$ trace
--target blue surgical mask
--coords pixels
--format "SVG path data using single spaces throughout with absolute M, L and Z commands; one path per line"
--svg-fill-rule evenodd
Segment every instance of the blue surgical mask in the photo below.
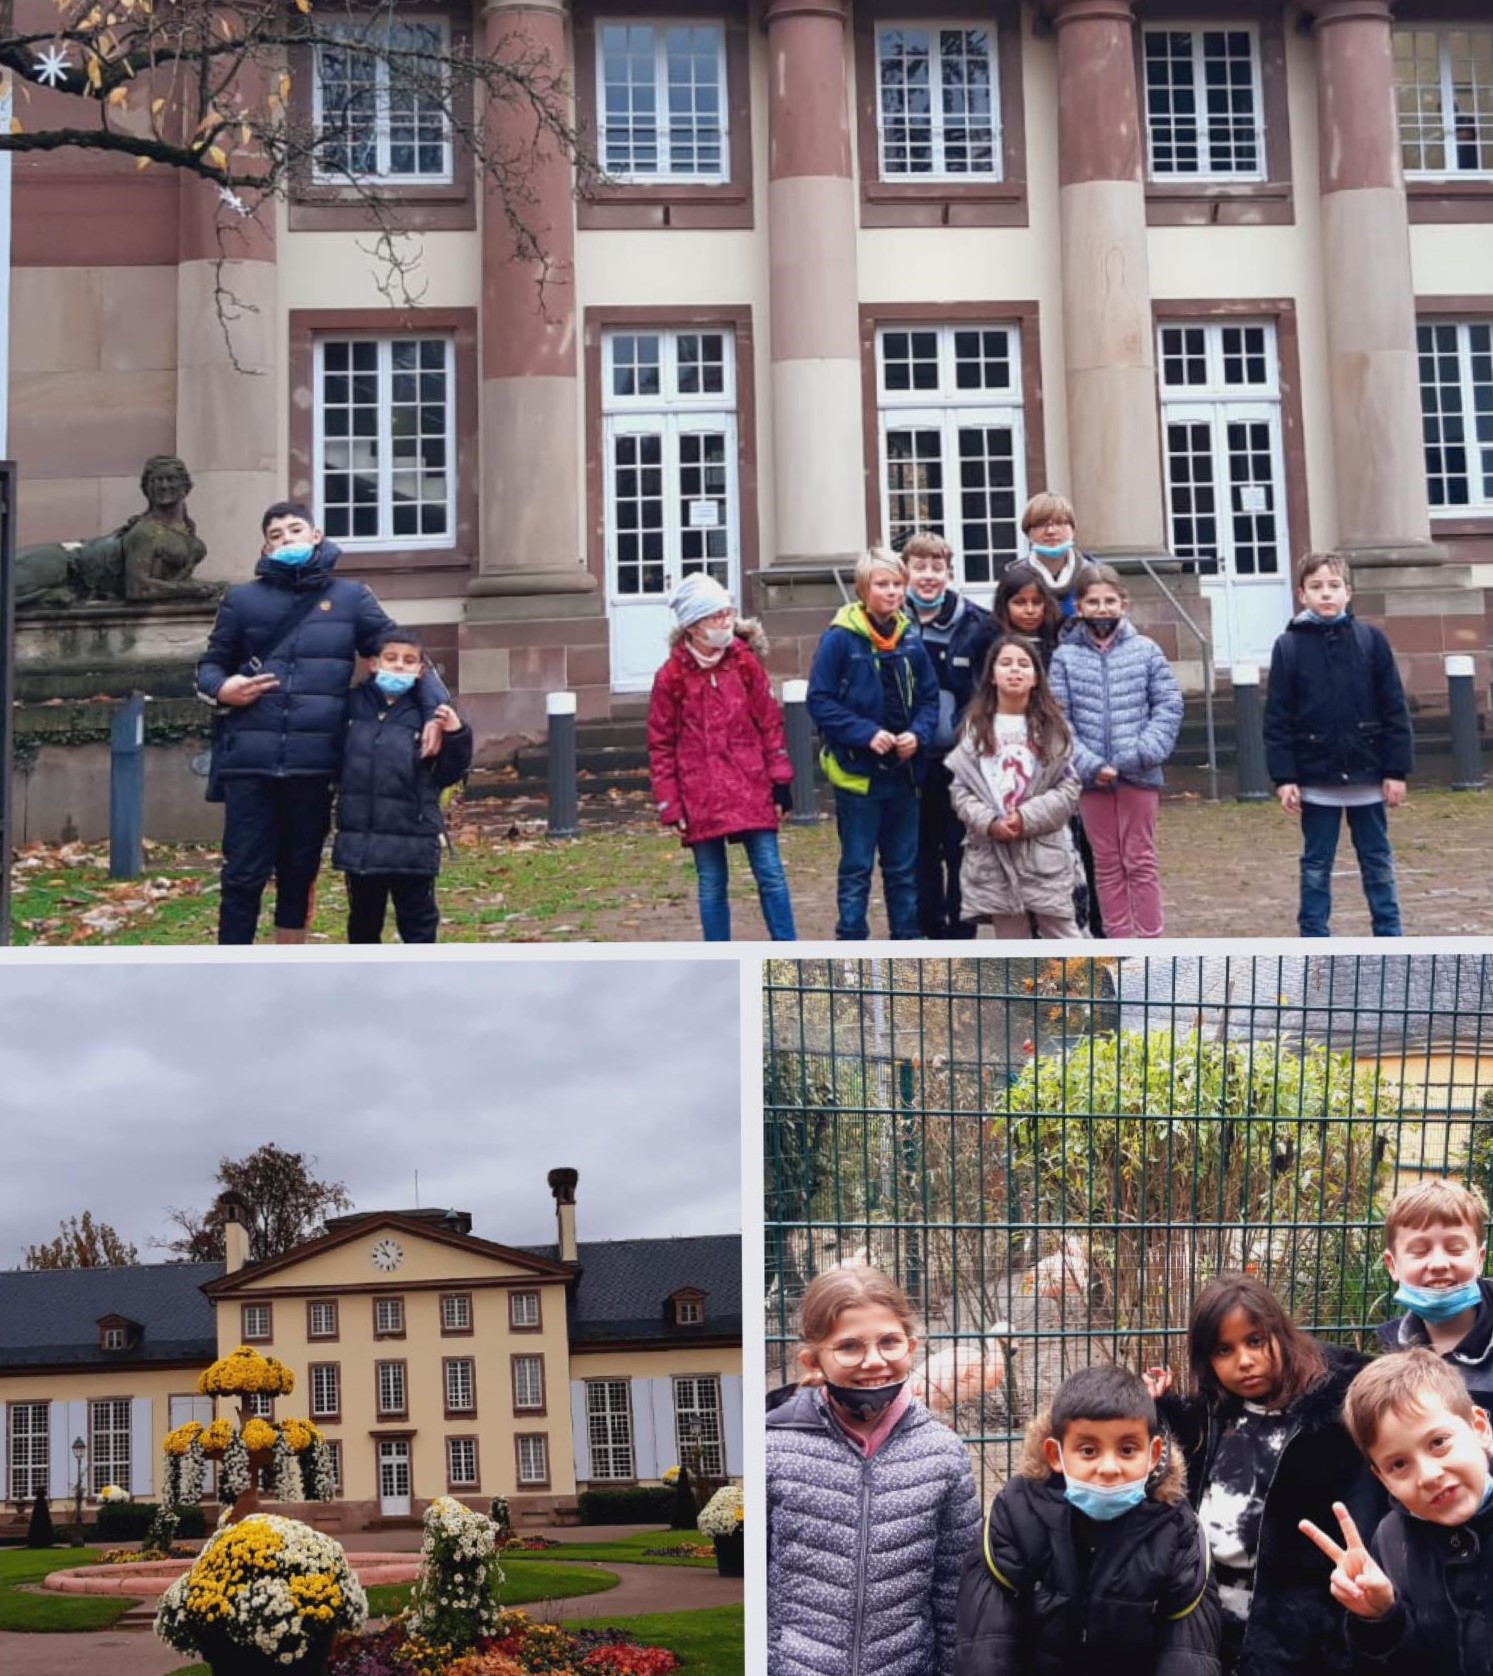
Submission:
M 417 676 L 380 669 L 374 673 L 374 681 L 380 692 L 390 699 L 398 698 L 412 689 L 416 682 Z
M 315 550 L 314 546 L 307 544 L 281 547 L 268 555 L 273 561 L 293 568 L 302 566 L 310 560 Z
M 1137 1507 L 1146 1498 L 1146 1479 L 1113 1487 L 1104 1487 L 1076 1482 L 1065 1472 L 1064 1498 L 1081 1513 L 1097 1521 L 1106 1522 L 1120 1517 Z
M 1475 1277 L 1459 1287 L 1435 1290 L 1418 1288 L 1401 1281 L 1394 1295 L 1394 1301 L 1424 1321 L 1434 1323 L 1441 1323 L 1478 1306 L 1481 1298 L 1479 1282 Z
M 936 615 L 943 607 L 947 598 L 947 588 L 931 600 L 909 593 L 909 601 L 920 614 Z
M 1072 550 L 1074 541 L 1070 540 L 1055 546 L 1046 546 L 1033 542 L 1030 550 L 1044 559 L 1057 559 L 1066 557 Z

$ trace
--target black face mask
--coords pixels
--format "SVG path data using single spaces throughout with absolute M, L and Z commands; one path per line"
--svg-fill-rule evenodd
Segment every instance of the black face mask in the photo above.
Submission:
M 872 1417 L 883 1413 L 897 1397 L 907 1382 L 903 1379 L 890 1384 L 873 1387 L 848 1387 L 826 1381 L 825 1388 L 831 1397 L 849 1412 L 860 1418 Z
M 1119 617 L 1087 617 L 1082 620 L 1095 639 L 1102 641 L 1108 640 L 1116 631 L 1121 620 Z

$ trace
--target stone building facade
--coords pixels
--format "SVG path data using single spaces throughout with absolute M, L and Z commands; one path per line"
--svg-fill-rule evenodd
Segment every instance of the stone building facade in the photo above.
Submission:
M 940 527 L 954 544 L 962 581 L 979 593 L 1020 548 L 1019 507 L 1039 487 L 1071 495 L 1085 548 L 1130 567 L 1139 615 L 1196 690 L 1201 660 L 1186 617 L 1209 632 L 1218 664 L 1263 661 L 1290 608 L 1289 562 L 1311 547 L 1350 555 L 1362 614 L 1387 624 L 1417 702 L 1435 703 L 1447 653 L 1472 655 L 1486 703 L 1493 579 L 1493 22 L 1485 0 L 812 0 L 413 0 L 400 14 L 501 53 L 518 30 L 565 65 L 607 181 L 577 202 L 569 165 L 551 158 L 532 177 L 550 279 L 517 261 L 458 147 L 400 142 L 398 90 L 369 74 L 370 124 L 360 166 L 384 184 L 418 238 L 421 308 L 402 312 L 381 295 L 354 212 L 313 182 L 243 239 L 234 284 L 257 311 L 239 316 L 234 367 L 211 308 L 216 197 L 202 182 L 122 174 L 77 156 L 17 160 L 11 428 L 26 541 L 86 535 L 132 507 L 143 454 L 179 450 L 197 475 L 193 511 L 210 545 L 207 574 L 246 575 L 263 504 L 287 492 L 307 499 L 396 615 L 422 623 L 489 755 L 543 731 L 546 694 L 574 689 L 583 720 L 635 709 L 663 655 L 668 591 L 690 569 L 708 565 L 768 624 L 777 675 L 801 674 L 855 555 L 869 542 Z M 297 98 L 333 98 L 332 68 L 299 65 Z M 495 137 L 521 143 L 521 115 L 495 110 Z

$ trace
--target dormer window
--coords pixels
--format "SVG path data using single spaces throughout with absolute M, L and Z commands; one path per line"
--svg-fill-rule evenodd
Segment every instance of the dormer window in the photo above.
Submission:
M 105 1352 L 122 1352 L 131 1348 L 141 1332 L 140 1324 L 117 1315 L 110 1315 L 98 1319 L 99 1349 Z
M 102 1348 L 107 1351 L 118 1351 L 126 1348 L 127 1340 L 127 1333 L 125 1328 L 121 1326 L 109 1326 L 102 1329 Z
M 705 1294 L 698 1289 L 683 1289 L 669 1298 L 669 1308 L 672 1321 L 675 1326 L 692 1327 L 703 1325 L 705 1318 Z

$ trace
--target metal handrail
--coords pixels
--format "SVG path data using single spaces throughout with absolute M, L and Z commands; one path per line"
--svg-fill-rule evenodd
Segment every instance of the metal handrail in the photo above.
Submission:
M 1214 700 L 1215 696 L 1215 670 L 1212 645 L 1208 636 L 1199 627 L 1178 597 L 1146 556 L 1135 554 L 1134 559 L 1156 584 L 1198 643 L 1203 662 L 1206 744 L 1210 802 L 1219 802 L 1219 774 L 1216 744 Z

